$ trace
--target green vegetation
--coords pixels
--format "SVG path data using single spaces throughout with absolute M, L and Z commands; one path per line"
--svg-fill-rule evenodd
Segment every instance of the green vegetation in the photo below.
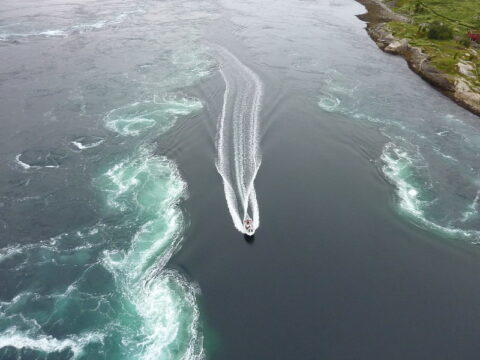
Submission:
M 450 26 L 439 21 L 435 20 L 427 25 L 427 36 L 429 39 L 438 40 L 449 40 L 453 39 L 453 30 Z
M 480 0 L 396 0 L 394 10 L 399 13 L 404 14 L 411 18 L 411 23 L 391 22 L 388 25 L 394 35 L 398 38 L 406 38 L 414 46 L 420 47 L 429 57 L 432 64 L 445 73 L 458 76 L 457 62 L 462 61 L 469 61 L 478 71 L 474 72 L 476 79 L 467 78 L 474 85 L 480 86 L 480 79 L 479 75 L 480 69 L 480 46 L 471 42 L 466 35 L 468 31 L 480 32 Z

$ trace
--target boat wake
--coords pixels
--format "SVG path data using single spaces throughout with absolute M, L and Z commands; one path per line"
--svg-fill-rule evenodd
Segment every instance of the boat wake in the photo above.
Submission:
M 215 46 L 219 64 L 220 72 L 225 82 L 225 89 L 222 112 L 219 118 L 217 133 L 217 156 L 216 167 L 222 177 L 227 204 L 235 226 L 241 233 L 247 233 L 244 223 L 252 221 L 249 236 L 259 227 L 259 210 L 254 185 L 254 181 L 261 163 L 261 156 L 259 148 L 259 115 L 263 93 L 263 86 L 260 78 L 229 51 L 219 46 Z

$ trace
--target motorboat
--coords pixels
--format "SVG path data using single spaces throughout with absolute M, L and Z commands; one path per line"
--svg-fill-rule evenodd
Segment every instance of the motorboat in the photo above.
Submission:
M 249 218 L 245 218 L 247 219 L 244 219 L 243 223 L 246 235 L 252 236 L 253 235 L 255 230 L 253 224 L 253 220 Z

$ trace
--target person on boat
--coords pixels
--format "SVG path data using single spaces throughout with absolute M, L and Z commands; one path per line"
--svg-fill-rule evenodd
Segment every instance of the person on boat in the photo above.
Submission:
M 244 220 L 244 227 L 248 234 L 253 233 L 253 221 L 249 218 L 248 218 Z

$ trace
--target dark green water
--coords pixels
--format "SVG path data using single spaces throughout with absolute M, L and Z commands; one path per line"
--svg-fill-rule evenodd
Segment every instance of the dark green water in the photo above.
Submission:
M 309 1 L 80 1 L 6 1 L 0 5 L 0 349 L 0 359 L 477 359 L 480 352 L 480 290 L 478 286 L 480 225 L 479 201 L 480 131 L 479 119 L 455 105 L 409 71 L 402 59 L 382 54 L 365 34 L 364 24 L 354 16 L 364 9 L 351 0 Z M 245 213 L 252 217 L 257 230 L 254 238 L 244 238 L 240 231 Z

